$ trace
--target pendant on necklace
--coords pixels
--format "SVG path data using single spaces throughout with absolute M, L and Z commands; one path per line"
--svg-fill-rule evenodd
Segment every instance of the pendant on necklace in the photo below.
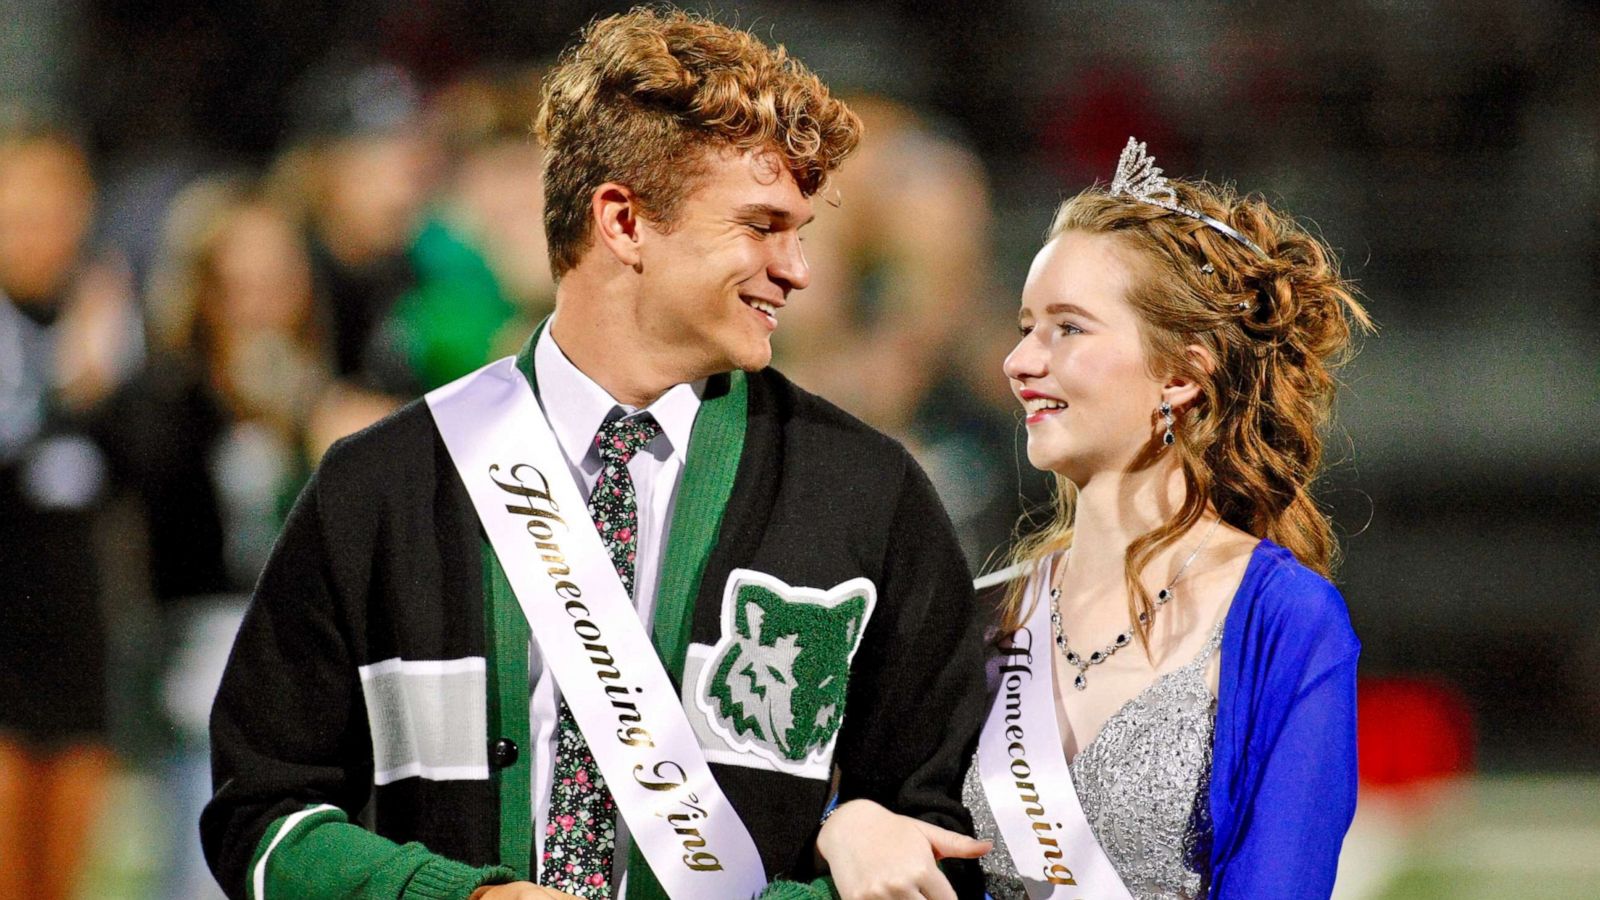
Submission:
M 1086 662 L 1070 647 L 1063 626 L 1059 602 L 1062 589 L 1057 585 L 1049 590 L 1050 616 L 1056 644 L 1064 655 L 1065 661 L 1079 671 L 1073 680 L 1073 687 L 1080 692 L 1087 688 L 1086 673 L 1090 666 L 1103 663 L 1118 651 L 1132 643 L 1134 628 L 1120 633 L 1104 648 L 1092 652 Z M 1140 626 L 1149 626 L 1151 612 L 1163 607 L 1174 598 L 1173 589 L 1222 521 L 1219 517 L 1214 521 L 1200 542 L 1185 560 L 1168 584 L 1157 593 L 1152 610 L 1139 612 L 1136 619 Z

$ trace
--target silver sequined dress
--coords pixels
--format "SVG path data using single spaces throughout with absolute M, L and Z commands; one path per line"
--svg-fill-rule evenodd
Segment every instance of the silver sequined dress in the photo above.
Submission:
M 1201 652 L 1188 664 L 1161 677 L 1112 715 L 1097 736 L 1069 763 L 1069 770 L 1091 829 L 1131 894 L 1139 900 L 1188 900 L 1204 896 L 1211 832 L 1207 800 L 1214 730 L 1216 699 L 1205 679 L 1206 663 L 1219 646 L 1223 627 L 1219 621 Z M 1022 880 L 1000 836 L 980 782 L 975 758 L 962 789 L 979 838 L 993 840 L 996 848 L 982 859 L 988 891 L 995 900 L 1027 900 Z

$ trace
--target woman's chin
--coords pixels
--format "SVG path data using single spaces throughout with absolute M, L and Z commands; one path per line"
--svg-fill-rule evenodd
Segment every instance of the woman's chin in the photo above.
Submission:
M 1074 469 L 1076 460 L 1072 455 L 1065 453 L 1058 447 L 1042 446 L 1030 440 L 1027 452 L 1029 463 L 1036 469 L 1046 472 L 1050 472 L 1070 478 L 1069 473 Z

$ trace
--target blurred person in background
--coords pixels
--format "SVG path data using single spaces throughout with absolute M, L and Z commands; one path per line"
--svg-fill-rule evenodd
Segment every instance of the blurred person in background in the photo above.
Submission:
M 1003 368 L 1027 415 L 1028 459 L 1058 480 L 1055 519 L 1018 547 L 990 672 L 994 703 L 965 790 L 981 835 L 998 842 L 983 864 L 995 898 L 1025 897 L 1023 877 L 1067 884 L 1060 846 L 1078 848 L 1071 867 L 1082 890 L 1141 898 L 1327 898 L 1356 801 L 1356 665 L 1359 648 L 1342 596 L 1327 580 L 1336 552 L 1329 521 L 1308 491 L 1321 463 L 1322 436 L 1353 329 L 1370 322 L 1324 245 L 1266 202 L 1200 181 L 1166 181 L 1131 138 L 1109 188 L 1091 188 L 1063 205 L 1027 279 L 1018 320 L 1022 336 Z M 1020 803 L 1014 760 L 1025 753 L 1035 794 Z M 1042 803 L 1060 831 L 1036 829 L 1027 803 Z
M 108 482 L 105 455 L 91 436 L 108 396 L 138 363 L 143 349 L 128 276 L 115 262 L 93 262 L 86 253 L 96 189 L 85 153 L 69 130 L 23 111 L 0 110 L 0 898 L 65 898 L 73 891 L 114 764 L 108 740 L 108 643 L 101 599 L 103 569 L 96 548 L 99 506 Z
M 190 184 L 170 206 L 147 299 L 153 336 L 150 365 L 116 394 L 115 461 L 119 474 L 143 493 L 150 525 L 150 549 L 155 598 L 165 600 L 247 590 L 254 583 L 289 505 L 309 472 L 306 430 L 314 405 L 333 380 L 331 357 L 315 305 L 309 250 L 290 213 L 247 178 L 212 177 Z
M 530 131 L 539 98 L 540 69 L 524 68 L 477 72 L 446 87 L 431 101 L 429 117 L 451 161 L 444 186 L 410 252 L 419 283 L 401 298 L 383 324 L 384 340 L 399 350 L 414 381 L 413 392 L 431 390 L 498 358 L 515 352 L 535 324 L 554 308 L 555 283 L 550 273 L 543 223 L 543 153 Z
M 805 250 L 816 271 L 806 302 L 787 314 L 777 358 L 798 383 L 829 397 L 870 424 L 904 439 L 914 436 L 914 422 L 932 386 L 949 371 L 945 361 L 960 339 L 972 301 L 990 291 L 988 254 L 989 194 L 981 163 L 958 139 L 936 130 L 911 108 L 886 98 L 868 95 L 850 98 L 872 138 L 830 184 L 826 200 L 838 205 L 808 230 Z
M 979 316 L 994 295 L 989 248 L 991 196 L 981 163 L 962 138 L 908 104 L 866 92 L 849 99 L 871 137 L 829 187 L 824 201 L 834 205 L 808 231 L 805 250 L 815 272 L 804 302 L 785 312 L 785 327 L 774 339 L 777 364 L 799 384 L 830 398 L 865 421 L 903 441 L 929 472 L 974 566 L 1005 542 L 1018 515 L 1017 460 L 995 448 L 1013 446 L 1014 420 L 995 392 L 972 387 L 992 382 L 992 360 L 982 359 L 973 335 L 986 325 Z
M 322 398 L 310 422 L 310 438 L 317 454 L 338 438 L 370 424 L 416 392 L 406 353 L 382 327 L 398 300 L 417 285 L 417 269 L 410 251 L 421 227 L 425 203 L 432 186 L 437 154 L 422 124 L 420 95 L 406 71 L 390 64 L 361 64 L 338 56 L 313 70 L 296 88 L 292 105 L 294 145 L 280 157 L 272 177 L 275 191 L 292 203 L 303 217 L 321 315 L 327 328 L 337 382 Z
M 169 211 L 148 296 L 152 338 L 151 362 L 109 401 L 114 414 L 102 426 L 115 475 L 142 501 L 152 593 L 161 611 L 162 708 L 173 730 L 166 748 L 165 821 L 171 826 L 167 897 L 216 896 L 191 826 L 210 794 L 206 719 L 239 619 L 293 498 L 309 474 L 307 422 L 314 405 L 333 380 L 331 360 L 314 304 L 310 253 L 293 217 L 249 179 L 217 177 L 196 181 L 176 198 Z

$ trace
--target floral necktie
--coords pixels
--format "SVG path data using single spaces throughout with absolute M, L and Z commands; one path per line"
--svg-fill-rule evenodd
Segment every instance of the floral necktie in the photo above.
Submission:
M 590 900 L 609 900 L 613 894 L 611 882 L 616 836 L 616 807 L 592 754 L 565 700 L 560 703 L 554 773 L 543 857 L 541 884 Z M 627 465 L 635 454 L 662 431 L 658 423 L 648 413 L 629 419 L 617 419 L 603 424 L 594 438 L 603 465 L 587 506 L 626 591 L 632 597 L 638 541 L 637 496 Z

